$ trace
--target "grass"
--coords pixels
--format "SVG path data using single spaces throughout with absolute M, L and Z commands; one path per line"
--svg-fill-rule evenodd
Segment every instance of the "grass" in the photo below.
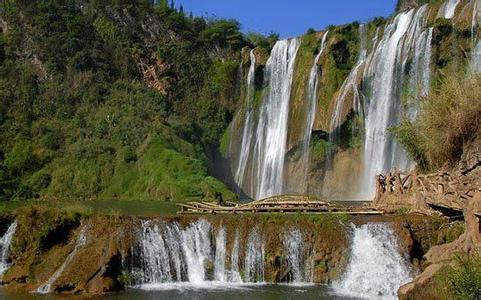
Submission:
M 442 298 L 451 299 L 461 299 L 459 300 L 477 299 L 481 299 L 481 256 L 479 253 L 472 257 L 465 257 L 459 256 L 456 260 L 454 266 L 449 266 L 438 273 L 437 279 L 440 283 L 438 286 L 440 287 L 439 294 L 445 296 Z
M 157 216 L 168 216 L 175 215 L 178 210 L 176 202 L 153 200 L 145 200 L 141 201 L 137 200 L 66 200 L 39 200 L 17 201 L 4 202 L 0 204 L 0 215 L 15 213 L 22 209 L 30 207 L 36 207 L 52 209 L 59 209 L 65 212 L 70 212 L 88 216 L 91 215 L 102 215 L 119 216 L 117 215 L 150 217 Z
M 453 167 L 459 160 L 463 152 L 463 147 L 471 141 L 480 137 L 481 109 L 481 75 L 466 76 L 462 75 L 449 75 L 442 82 L 440 86 L 432 91 L 423 101 L 420 115 L 415 122 L 406 121 L 392 129 L 399 141 L 404 145 L 412 159 L 426 170 L 434 170 L 444 167 Z

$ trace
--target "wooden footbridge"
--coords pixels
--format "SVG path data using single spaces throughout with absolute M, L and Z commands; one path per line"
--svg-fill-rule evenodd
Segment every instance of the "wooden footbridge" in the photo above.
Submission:
M 259 214 L 272 213 L 295 214 L 301 213 L 316 214 L 336 214 L 359 215 L 381 215 L 383 212 L 367 206 L 345 206 L 317 199 L 309 196 L 293 195 L 282 195 L 272 197 L 243 204 L 228 202 L 221 204 L 213 202 L 192 202 L 177 204 L 181 209 L 177 214 Z

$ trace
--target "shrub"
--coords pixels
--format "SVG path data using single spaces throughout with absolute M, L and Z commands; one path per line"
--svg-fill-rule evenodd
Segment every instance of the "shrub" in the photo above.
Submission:
M 443 288 L 440 292 L 440 294 L 444 294 L 448 299 L 461 299 L 459 300 L 467 299 L 481 299 L 481 255 L 479 255 L 472 257 L 458 257 L 454 266 L 450 266 L 440 272 L 439 279 Z
M 436 169 L 447 166 L 451 167 L 458 162 L 463 152 L 464 145 L 472 140 L 480 137 L 481 107 L 481 75 L 475 75 L 464 77 L 457 75 L 450 75 L 443 80 L 439 88 L 435 89 L 423 100 L 420 114 L 417 121 L 412 122 L 406 121 L 392 129 L 397 138 L 405 147 L 413 159 L 422 167 L 426 169 Z
M 5 166 L 10 170 L 15 173 L 21 173 L 28 169 L 33 161 L 32 148 L 31 142 L 22 136 L 18 136 L 16 140 L 15 144 L 11 151 L 6 154 L 5 162 Z

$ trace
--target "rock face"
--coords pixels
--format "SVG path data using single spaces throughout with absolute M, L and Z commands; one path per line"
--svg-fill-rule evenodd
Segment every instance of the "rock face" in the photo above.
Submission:
M 398 292 L 400 299 L 432 299 L 436 298 L 436 283 L 434 280 L 435 275 L 444 267 L 450 265 L 456 254 L 465 253 L 469 255 L 473 254 L 481 249 L 481 197 L 481 193 L 477 193 L 469 202 L 464 213 L 466 224 L 466 231 L 458 239 L 451 243 L 432 247 L 425 256 L 427 267 L 414 281 L 401 287 Z
M 398 12 L 408 10 L 418 6 L 427 2 L 428 1 L 418 0 L 399 0 L 396 6 L 396 11 Z

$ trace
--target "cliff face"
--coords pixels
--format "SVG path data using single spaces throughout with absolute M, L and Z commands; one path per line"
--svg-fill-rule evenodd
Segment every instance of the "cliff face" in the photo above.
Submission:
M 288 77 L 287 90 L 281 99 L 288 99 L 288 113 L 280 113 L 270 120 L 265 112 L 277 109 L 270 101 L 272 91 L 269 87 L 270 70 L 263 69 L 265 62 L 255 61 L 254 87 L 246 81 L 249 59 L 245 60 L 243 66 L 242 101 L 229 130 L 231 144 L 229 156 L 232 174 L 236 176 L 237 190 L 254 199 L 259 193 L 259 174 L 269 174 L 264 177 L 274 177 L 283 172 L 277 179 L 277 185 L 282 184 L 284 193 L 308 194 L 337 199 L 371 199 L 374 193 L 373 177 L 377 174 L 397 170 L 411 170 L 417 153 L 409 145 L 415 138 L 402 142 L 394 129 L 405 121 L 413 121 L 420 113 L 422 99 L 448 75 L 469 73 L 476 58 L 476 44 L 479 37 L 477 1 L 399 1 L 397 13 L 388 19 L 376 19 L 366 24 L 355 23 L 327 28 L 323 32 L 309 33 L 294 40 L 299 44 L 295 56 L 292 78 Z M 278 124 L 286 124 L 286 130 L 280 130 Z M 272 136 L 276 137 L 275 143 L 268 140 Z M 245 95 L 256 95 L 250 98 Z

